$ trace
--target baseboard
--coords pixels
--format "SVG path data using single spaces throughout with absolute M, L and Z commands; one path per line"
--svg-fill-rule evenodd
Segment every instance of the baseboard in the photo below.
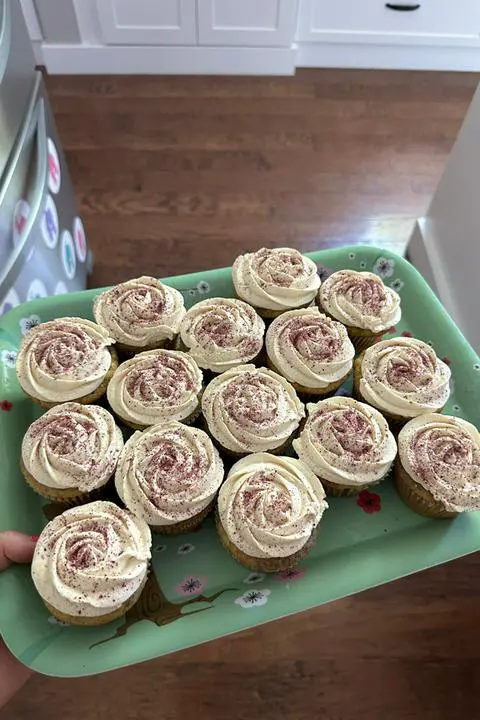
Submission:
M 298 67 L 378 69 L 455 71 L 468 71 L 476 72 L 480 71 L 480 46 L 411 45 L 394 45 L 360 42 L 343 43 L 325 42 L 321 43 L 298 43 L 296 63 Z
M 238 75 L 291 75 L 295 74 L 296 56 L 296 48 L 218 47 L 168 47 L 132 46 L 62 45 L 43 43 L 42 48 L 43 62 L 50 74 L 163 74 Z

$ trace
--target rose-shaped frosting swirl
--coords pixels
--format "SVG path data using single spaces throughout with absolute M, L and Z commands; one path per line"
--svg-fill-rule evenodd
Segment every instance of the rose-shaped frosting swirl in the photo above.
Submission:
M 385 419 L 377 409 L 348 397 L 336 396 L 307 406 L 308 418 L 300 435 L 293 443 L 294 449 L 302 461 L 320 478 L 332 483 L 350 486 L 363 485 L 376 482 L 383 478 L 390 468 L 397 453 L 396 443 Z
M 164 341 L 173 339 L 179 330 L 180 324 L 185 312 L 183 297 L 179 291 L 164 284 L 152 277 L 144 276 L 117 285 L 97 296 L 94 301 L 93 310 L 95 320 L 108 331 L 115 341 L 131 348 L 150 348 Z
M 24 337 L 17 356 L 16 367 L 19 383 L 27 394 L 45 402 L 61 402 L 78 399 L 88 395 L 98 388 L 104 379 L 111 365 L 111 356 L 108 346 L 115 343 L 105 329 L 87 319 L 75 317 L 66 317 L 40 324 L 32 328 Z
M 355 351 L 344 326 L 320 313 L 315 307 L 285 312 L 273 321 L 266 334 L 266 349 L 271 362 L 289 381 L 310 388 L 322 388 L 345 377 L 351 371 Z
M 320 280 L 315 263 L 293 248 L 277 248 L 271 249 L 263 248 L 253 253 L 247 253 L 238 257 L 235 261 L 232 270 L 232 277 L 236 292 L 239 297 L 256 307 L 267 310 L 282 311 L 306 305 L 313 300 L 320 285 Z
M 435 413 L 427 413 L 408 422 L 399 433 L 399 457 L 404 468 L 412 478 L 432 494 L 435 499 L 443 504 L 446 510 L 452 512 L 475 511 L 480 510 L 480 433 L 472 424 L 459 418 Z
M 324 490 L 317 478 L 301 461 L 292 458 L 277 456 L 266 453 L 257 453 L 246 457 L 234 464 L 219 492 L 218 512 L 221 523 L 230 541 L 243 552 L 251 557 L 264 558 L 274 558 L 287 557 L 300 551 L 309 540 L 327 507 Z
M 192 358 L 182 352 L 160 349 L 141 353 L 119 365 L 107 387 L 107 397 L 111 407 L 117 415 L 128 422 L 138 425 L 149 426 L 165 420 L 173 419 L 179 421 L 187 419 L 198 408 L 202 386 L 202 373 Z
M 202 399 L 202 408 L 210 433 L 224 448 L 238 454 L 276 449 L 283 445 L 297 429 L 301 419 L 305 415 L 304 408 L 290 383 L 275 372 L 248 364 L 232 369 L 215 378 L 207 387 Z
M 224 474 L 223 464 L 219 454 L 207 434 L 201 430 L 173 421 L 154 426 L 143 432 L 137 432 L 127 441 L 116 471 L 115 482 L 117 491 L 127 508 L 153 526 L 166 526 L 194 517 L 210 504 L 223 480 Z
M 118 609 L 134 595 L 144 583 L 148 570 L 148 562 L 151 556 L 151 532 L 144 520 L 120 508 L 111 502 L 98 501 L 67 510 L 53 520 L 44 528 L 36 545 L 32 566 L 32 577 L 36 588 L 42 598 L 60 612 L 73 616 L 96 617 L 108 614 Z
M 449 383 L 451 374 L 449 367 L 437 357 L 434 350 L 427 344 L 417 339 L 400 337 L 379 342 L 366 350 L 361 366 L 360 394 L 365 401 L 391 414 L 407 417 L 414 417 L 426 412 L 442 409 L 450 395 Z
M 188 349 L 188 353 L 194 358 L 200 367 L 219 373 L 237 365 L 250 361 L 262 350 L 265 327 L 264 322 L 250 305 L 239 300 L 223 298 L 212 298 L 196 303 L 186 314 L 182 322 L 180 332 L 182 341 Z
M 31 424 L 24 437 L 22 444 L 22 461 L 28 472 L 40 483 L 48 487 L 62 489 L 76 488 L 82 492 L 89 492 L 104 485 L 113 474 L 123 445 L 122 434 L 110 413 L 102 407 L 69 402 L 54 407 Z
M 359 272 L 351 270 L 342 270 L 332 274 L 323 283 L 319 292 L 320 304 L 327 313 L 345 325 L 368 330 L 374 333 L 380 333 L 399 322 L 401 318 L 400 297 L 395 291 L 385 285 L 377 275 L 367 272 Z

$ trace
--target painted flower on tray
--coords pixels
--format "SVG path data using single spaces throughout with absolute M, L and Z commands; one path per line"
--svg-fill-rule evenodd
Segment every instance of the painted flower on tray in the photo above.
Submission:
M 3 365 L 9 368 L 15 368 L 17 355 L 16 351 L 3 350 L 1 354 L 1 360 Z
M 196 287 L 197 290 L 199 294 L 207 294 L 210 290 L 210 286 L 208 282 L 201 280 L 203 281 L 199 281 Z
M 404 283 L 401 279 L 397 278 L 391 282 L 391 288 L 398 293 L 399 292 L 403 289 L 404 285 Z
M 288 583 L 297 581 L 303 578 L 306 571 L 303 569 L 297 569 L 293 568 L 288 570 L 279 572 L 275 576 L 277 580 L 284 583 Z
M 452 406 L 452 412 L 456 413 L 457 414 L 461 413 L 461 409 L 459 405 L 455 404 L 453 405 Z
M 356 255 L 357 254 L 353 252 L 349 252 L 348 255 L 349 259 L 351 260 L 355 259 Z
M 401 336 L 403 337 L 412 338 L 413 336 L 413 335 L 410 331 L 406 330 L 405 330 L 401 332 Z
M 265 578 L 265 574 L 264 573 L 252 572 L 245 578 L 243 582 L 247 584 L 254 584 L 262 582 Z
M 480 371 L 480 363 L 475 363 L 473 366 L 474 370 L 479 371 Z
M 250 590 L 244 593 L 239 597 L 235 599 L 234 603 L 240 605 L 242 608 L 247 609 L 254 607 L 264 606 L 268 601 L 268 597 L 271 592 L 269 589 L 263 589 L 261 590 Z
M 193 544 L 189 543 L 184 543 L 178 547 L 177 554 L 181 555 L 188 554 L 194 551 L 195 550 L 195 546 Z
M 378 275 L 382 278 L 387 278 L 392 276 L 394 271 L 395 265 L 395 260 L 383 257 L 379 257 L 376 261 L 373 266 L 373 272 Z
M 368 514 L 372 514 L 381 511 L 381 498 L 378 494 L 371 492 L 367 489 L 365 489 L 358 494 L 357 499 L 357 504 L 362 510 Z
M 175 591 L 177 595 L 182 596 L 191 596 L 198 595 L 202 594 L 207 584 L 206 578 L 194 576 L 187 576 L 175 587 Z
M 7 412 L 11 411 L 13 407 L 13 404 L 8 400 L 1 400 L 0 403 L 0 410 Z
M 31 329 L 41 323 L 41 318 L 37 315 L 33 314 L 25 318 L 21 318 L 19 322 L 20 328 L 23 336 Z
M 155 545 L 154 550 L 155 552 L 160 553 L 165 552 L 167 549 L 167 545 L 163 544 L 160 544 L 156 546 Z
M 361 261 L 359 264 L 359 267 L 361 271 L 366 270 L 367 266 L 367 263 L 365 261 Z
M 386 330 L 386 334 L 394 334 L 398 331 L 397 330 L 396 326 L 392 326 Z

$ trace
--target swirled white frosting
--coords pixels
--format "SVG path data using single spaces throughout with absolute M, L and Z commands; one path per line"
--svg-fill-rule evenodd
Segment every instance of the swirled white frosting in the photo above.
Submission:
M 17 356 L 16 365 L 17 377 L 22 388 L 29 395 L 45 402 L 63 402 L 82 398 L 95 391 L 103 381 L 110 367 L 112 358 L 108 346 L 115 343 L 105 329 L 86 319 L 75 317 L 66 317 L 40 324 L 32 328 L 24 337 Z
M 173 339 L 179 330 L 180 324 L 185 312 L 183 297 L 179 291 L 164 284 L 152 277 L 144 276 L 117 285 L 97 296 L 94 301 L 93 311 L 96 322 L 105 328 L 115 341 L 131 348 L 150 348 L 164 341 Z
M 280 375 L 264 368 L 257 369 L 251 364 L 237 367 L 222 374 L 212 380 L 205 390 L 202 400 L 202 410 L 210 432 L 215 439 L 226 449 L 238 454 L 244 453 L 273 450 L 284 444 L 297 429 L 301 419 L 305 414 L 303 405 L 299 400 L 292 386 Z
M 250 361 L 258 355 L 262 348 L 265 325 L 263 321 L 251 306 L 239 300 L 224 298 L 210 298 L 197 303 L 187 312 L 182 322 L 180 332 L 182 341 L 187 348 L 190 356 L 194 358 L 200 367 L 219 373 L 237 365 Z
M 263 248 L 253 253 L 247 253 L 238 257 L 235 261 L 232 270 L 232 277 L 236 292 L 239 297 L 259 309 L 282 311 L 306 305 L 313 300 L 320 285 L 320 280 L 315 263 L 295 249 L 287 248 Z
M 127 441 L 116 472 L 115 481 L 117 491 L 127 508 L 153 526 L 168 526 L 193 517 L 201 512 L 211 503 L 223 480 L 224 474 L 223 464 L 219 454 L 207 434 L 201 430 L 173 421 L 154 426 L 143 432 L 137 432 Z
M 446 510 L 452 512 L 475 511 L 480 510 L 480 433 L 472 424 L 459 418 L 435 413 L 428 413 L 410 420 L 399 433 L 399 456 L 403 467 L 411 477 L 432 494 L 435 499 L 444 505 Z
M 41 597 L 60 612 L 73 616 L 97 617 L 111 613 L 118 609 L 136 593 L 144 582 L 148 571 L 148 562 L 151 556 L 151 532 L 145 521 L 109 502 L 98 501 L 67 510 L 53 520 L 44 528 L 36 545 L 31 571 L 34 584 Z
M 37 482 L 48 487 L 62 489 L 74 488 L 84 492 L 89 492 L 104 485 L 114 473 L 123 444 L 122 434 L 110 413 L 102 407 L 69 402 L 56 406 L 48 411 L 30 425 L 23 439 L 21 452 L 24 466 Z
M 317 478 L 301 461 L 292 458 L 277 456 L 266 453 L 257 453 L 246 457 L 234 464 L 219 492 L 218 512 L 221 523 L 230 541 L 249 557 L 272 558 L 288 557 L 300 551 L 310 539 L 327 507 L 324 490 Z
M 293 441 L 294 449 L 302 461 L 320 478 L 332 483 L 354 487 L 376 482 L 383 478 L 389 470 L 397 453 L 396 443 L 386 421 L 379 411 L 364 403 L 359 402 L 349 397 L 336 396 L 307 406 L 308 418 L 298 439 Z
M 401 318 L 400 297 L 394 290 L 386 286 L 378 276 L 369 272 L 359 272 L 351 270 L 341 270 L 330 275 L 323 283 L 319 293 L 321 306 L 327 313 L 345 325 L 368 330 L 374 333 L 380 333 L 399 322 Z
M 266 333 L 266 349 L 271 362 L 287 380 L 308 388 L 323 388 L 347 376 L 351 370 L 355 351 L 344 326 L 320 313 L 316 307 L 285 312 L 273 321 Z
M 427 344 L 417 339 L 400 337 L 379 342 L 366 350 L 361 366 L 360 394 L 365 401 L 386 412 L 404 417 L 414 417 L 423 413 L 442 409 L 451 394 L 449 384 L 451 373 L 449 367 L 437 357 L 434 350 Z
M 140 353 L 120 365 L 114 373 L 107 387 L 107 398 L 114 412 L 121 418 L 135 425 L 148 426 L 167 420 L 185 420 L 195 412 L 199 405 L 203 376 L 195 361 L 186 354 L 181 352 L 161 349 Z

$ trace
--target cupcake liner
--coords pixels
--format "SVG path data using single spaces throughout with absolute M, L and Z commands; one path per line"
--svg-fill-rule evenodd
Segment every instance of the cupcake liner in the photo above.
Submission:
M 42 598 L 43 603 L 52 615 L 58 620 L 76 626 L 98 626 L 107 624 L 124 616 L 137 602 L 141 596 L 147 581 L 148 575 L 147 571 L 144 580 L 138 590 L 124 603 L 120 607 L 113 611 L 104 615 L 91 617 L 81 615 L 77 616 L 67 614 L 58 610 Z
M 258 558 L 250 556 L 244 553 L 235 545 L 230 540 L 222 524 L 217 511 L 216 516 L 216 527 L 219 538 L 224 548 L 228 551 L 235 561 L 254 572 L 259 572 L 274 573 L 288 570 L 296 566 L 308 554 L 315 544 L 317 531 L 314 530 L 304 546 L 294 554 L 286 557 L 278 558 Z
M 381 480 L 363 484 L 353 485 L 355 486 L 333 483 L 323 478 L 319 477 L 320 482 L 324 488 L 327 495 L 335 497 L 349 497 L 357 495 L 358 493 L 379 483 Z
M 301 305 L 297 306 L 290 307 L 284 308 L 280 310 L 275 310 L 263 308 L 254 305 L 243 298 L 236 294 L 236 298 L 243 301 L 248 303 L 264 320 L 272 320 L 278 317 L 288 310 L 294 310 L 307 308 L 311 306 L 313 302 L 313 300 Z
M 149 525 L 153 533 L 164 535 L 176 535 L 191 532 L 197 528 L 210 513 L 214 508 L 216 501 L 216 496 L 203 510 L 192 517 L 185 520 L 183 520 L 171 525 L 161 525 L 159 526 Z
M 46 499 L 63 504 L 66 507 L 73 507 L 97 500 L 102 499 L 108 495 L 111 482 L 111 477 L 101 486 L 89 492 L 82 493 L 76 488 L 52 488 L 39 483 L 34 477 L 26 468 L 21 458 L 20 465 L 20 469 L 24 478 L 29 486 L 40 496 Z
M 357 355 L 361 353 L 369 347 L 373 345 L 381 339 L 388 328 L 387 328 L 379 333 L 374 333 L 366 329 L 350 326 L 342 323 L 347 330 L 350 339 L 355 349 Z M 318 291 L 316 298 L 316 304 L 322 313 L 333 320 L 339 322 L 339 320 L 325 310 L 321 303 L 320 294 Z
M 410 476 L 403 466 L 399 458 L 397 458 L 394 471 L 395 483 L 398 493 L 406 505 L 411 509 L 420 515 L 432 518 L 453 518 L 457 516 L 457 512 L 448 511 L 442 503 L 436 500 L 432 494 Z
M 295 383 L 284 375 L 280 369 L 279 370 L 267 355 L 267 366 L 273 371 L 287 379 L 294 388 L 302 401 L 305 403 L 310 402 L 317 402 L 323 399 L 330 397 L 335 394 L 336 390 L 349 378 L 351 371 L 350 371 L 342 378 L 329 384 L 323 388 L 312 388 Z

